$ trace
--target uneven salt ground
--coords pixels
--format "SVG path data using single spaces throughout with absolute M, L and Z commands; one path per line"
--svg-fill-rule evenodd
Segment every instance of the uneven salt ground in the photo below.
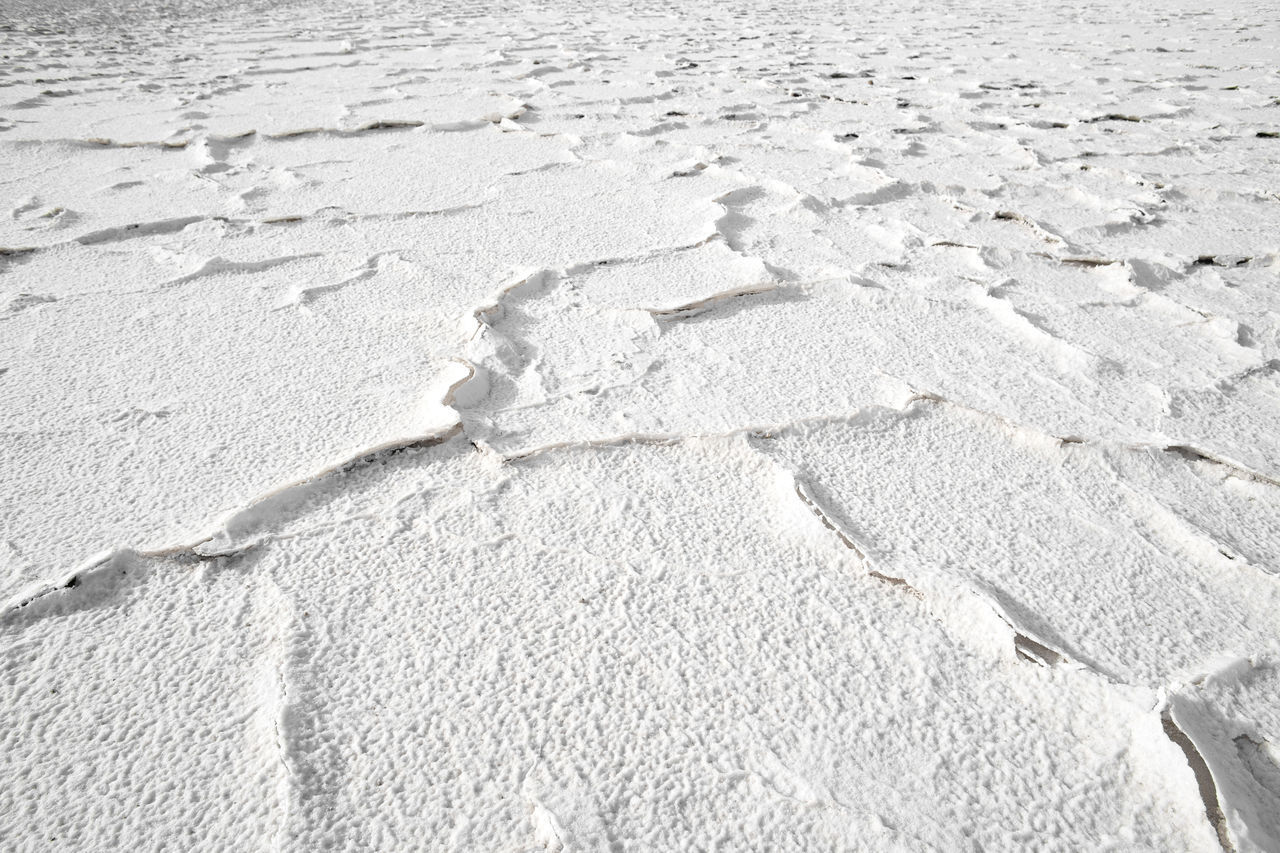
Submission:
M 920 28 L 918 10 L 705 10 L 544 8 L 498 18 L 487 8 L 267 6 L 223 20 L 188 3 L 153 3 L 115 19 L 109 6 L 84 7 L 79 25 L 44 7 L 6 32 L 0 119 L 9 220 L 0 224 L 0 388 L 6 433 L 4 534 L 6 777 L 38 780 L 6 794 L 4 834 L 22 848 L 107 848 L 193 837 L 212 847 L 437 846 L 475 849 L 902 848 L 1276 849 L 1277 430 L 1276 189 L 1274 31 L 1264 10 L 1118 12 L 1108 7 L 970 8 Z M 460 426 L 466 433 L 435 449 L 371 456 L 376 447 L 430 444 Z
M 924 601 L 873 578 L 802 502 L 790 477 L 741 438 L 665 446 L 572 450 L 504 466 L 476 454 L 465 441 L 401 456 L 343 477 L 343 486 L 297 507 L 257 550 L 202 565 L 123 554 L 82 578 L 96 604 L 46 597 L 11 615 L 8 628 L 29 650 L 12 666 L 16 706 L 100 761 L 132 754 L 131 776 L 103 790 L 132 801 L 146 796 L 145 778 L 174 780 L 157 803 L 111 827 L 115 839 L 152 843 L 167 836 L 205 789 L 207 752 L 226 747 L 229 725 L 243 754 L 221 766 L 211 788 L 245 791 L 196 829 L 209 844 L 268 842 L 278 833 L 299 849 L 404 846 L 423 833 L 449 847 L 606 849 L 614 843 L 661 849 L 858 843 L 879 849 L 1009 848 L 1036 839 L 1048 849 L 1210 847 L 1214 843 L 1190 774 L 1175 772 L 1182 755 L 1161 733 L 1155 693 L 1066 668 L 1044 669 L 1015 661 L 1012 629 L 995 619 L 939 624 Z M 59 818 L 26 811 L 22 820 L 70 834 L 107 816 L 110 802 L 77 776 L 50 775 L 35 803 L 60 802 Z M 136 630 L 147 623 L 200 627 L 204 653 L 229 656 L 217 703 L 204 696 L 203 669 L 174 665 L 193 651 L 187 630 Z M 91 722 L 118 703 L 148 705 L 154 727 L 101 729 Z M 38 767 L 48 758 L 38 737 L 15 739 L 9 748 Z M 264 638 L 252 661 L 235 655 L 247 635 Z M 100 691 L 105 676 L 120 680 L 108 699 Z
M 692 301 L 682 313 L 661 300 L 645 308 L 644 267 L 612 266 L 568 276 L 543 276 L 516 290 L 471 348 L 472 358 L 487 369 L 493 394 L 474 412 L 464 414 L 473 436 L 510 451 L 566 439 L 632 433 L 714 432 L 891 402 L 910 389 L 937 394 L 1064 436 L 1106 437 L 1132 443 L 1191 446 L 1216 457 L 1238 461 L 1274 478 L 1278 449 L 1265 421 L 1276 412 L 1274 332 L 1262 346 L 1236 321 L 1210 316 L 1130 281 L 1134 274 L 1126 265 L 1083 266 L 1027 255 L 925 245 L 916 248 L 907 274 L 868 263 L 857 276 L 784 283 L 760 293 L 760 273 L 746 269 L 721 303 Z M 627 303 L 594 292 L 617 285 L 591 283 L 601 276 L 633 280 Z M 874 224 L 861 226 L 869 244 L 889 230 Z M 900 234 L 912 227 L 901 221 L 888 224 Z M 1268 311 L 1256 326 L 1275 322 Z M 1275 274 L 1258 280 L 1268 290 Z M 681 254 L 690 259 L 705 248 Z
M 10 441 L 3 452 L 17 489 L 32 496 L 11 508 L 11 544 L 9 590 L 125 540 L 149 548 L 199 539 L 217 518 L 268 491 L 382 445 L 423 437 L 457 418 L 439 405 L 467 329 L 458 322 L 519 264 L 553 265 L 581 257 L 627 254 L 695 242 L 708 234 L 717 209 L 683 184 L 645 187 L 627 170 L 583 167 L 572 186 L 535 172 L 508 180 L 500 198 L 477 197 L 477 206 L 433 215 L 329 212 L 300 223 L 214 219 L 165 235 L 71 246 L 17 258 L 14 282 L 47 281 L 39 302 L 14 296 L 5 322 L 18 328 L 2 345 L 12 363 L 0 392 Z M 583 203 L 592 191 L 615 202 L 603 216 Z M 532 228 L 522 224 L 531 209 L 553 206 Z M 80 371 L 60 369 L 74 359 L 86 362 Z M 162 371 L 140 372 L 138 365 L 166 365 Z M 110 452 L 127 440 L 128 453 Z

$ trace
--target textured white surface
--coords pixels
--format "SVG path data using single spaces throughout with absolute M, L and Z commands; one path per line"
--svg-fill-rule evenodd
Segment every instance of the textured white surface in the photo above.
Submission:
M 181 1 L 0 3 L 0 847 L 18 850 L 210 849 L 335 850 L 1280 850 L 1280 27 L 1266 3 L 1212 11 L 1180 1 L 1153 11 L 1090 2 L 741 6 L 558 2 L 516 11 L 491 4 Z

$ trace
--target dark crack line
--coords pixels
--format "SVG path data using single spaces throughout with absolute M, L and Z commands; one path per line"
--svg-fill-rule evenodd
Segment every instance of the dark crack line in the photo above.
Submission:
M 39 589 L 21 594 L 0 606 L 0 624 L 45 598 L 89 586 L 92 581 L 110 577 L 113 569 L 118 569 L 119 576 L 127 576 L 129 569 L 116 565 L 129 555 L 144 559 L 166 559 L 181 563 L 215 562 L 238 558 L 250 552 L 269 537 L 256 538 L 233 548 L 218 550 L 203 547 L 210 543 L 238 517 L 243 517 L 271 501 L 287 501 L 302 491 L 330 479 L 339 478 L 382 462 L 398 454 L 442 445 L 462 433 L 462 425 L 456 424 L 447 430 L 427 436 L 393 443 L 367 451 L 304 479 L 281 487 L 247 504 L 227 518 L 215 533 L 204 537 L 192 544 L 144 550 L 117 548 L 94 557 L 59 580 L 47 582 Z
M 1171 712 L 1167 708 L 1160 714 L 1165 735 L 1182 750 L 1195 777 L 1207 818 L 1214 829 L 1220 844 L 1225 853 L 1236 853 L 1235 848 L 1231 841 L 1225 816 L 1222 810 L 1216 786 L 1211 772 L 1206 761 L 1192 740 L 1176 723 L 1172 718 Z

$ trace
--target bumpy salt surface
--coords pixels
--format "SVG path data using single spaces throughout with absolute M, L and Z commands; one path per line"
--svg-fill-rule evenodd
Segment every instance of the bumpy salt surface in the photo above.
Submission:
M 3 735 L 0 835 L 12 849 L 453 849 L 1280 850 L 1280 129 L 1279 26 L 1264 4 L 1216 12 L 1179 2 L 1152 12 L 1092 4 L 831 5 L 702 7 L 562 2 L 512 12 L 490 4 L 168 1 L 80 4 L 0 1 L 0 432 L 0 658 Z

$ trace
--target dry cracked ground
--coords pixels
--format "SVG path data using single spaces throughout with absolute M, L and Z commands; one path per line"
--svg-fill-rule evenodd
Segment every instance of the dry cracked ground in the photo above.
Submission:
M 0 846 L 7 850 L 944 851 L 1280 851 L 1280 17 L 1274 4 L 1007 2 L 731 4 L 555 0 L 515 10 L 491 2 L 0 1 Z

